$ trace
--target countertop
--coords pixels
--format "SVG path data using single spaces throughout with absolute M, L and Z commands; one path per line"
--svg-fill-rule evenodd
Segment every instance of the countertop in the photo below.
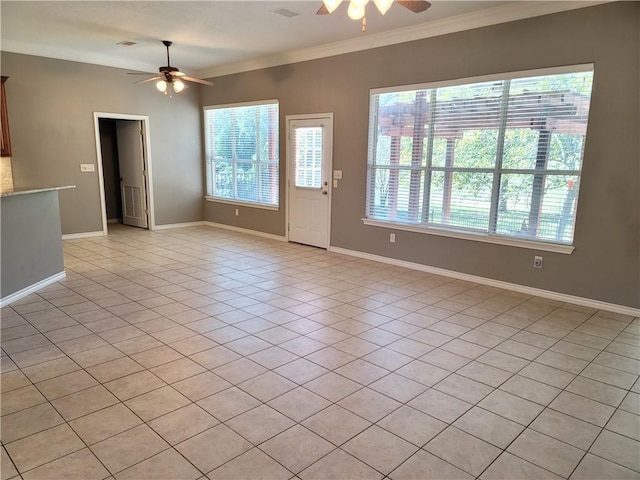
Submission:
M 23 187 L 15 188 L 3 191 L 0 192 L 0 198 L 38 193 L 44 192 L 53 191 L 63 190 L 76 188 L 76 185 L 69 185 L 65 186 L 58 186 L 36 187 Z

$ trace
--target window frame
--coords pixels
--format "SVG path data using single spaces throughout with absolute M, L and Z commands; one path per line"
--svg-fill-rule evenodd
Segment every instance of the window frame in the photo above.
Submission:
M 478 76 L 443 81 L 370 89 L 366 198 L 365 217 L 361 219 L 365 225 L 475 241 L 569 254 L 574 251 L 575 231 L 571 243 L 562 243 L 544 239 L 536 239 L 493 232 L 491 226 L 496 226 L 500 176 L 504 174 L 530 174 L 547 176 L 556 175 L 577 175 L 580 181 L 582 165 L 579 170 L 555 170 L 517 169 L 503 168 L 502 164 L 507 111 L 508 96 L 504 95 L 512 81 L 523 78 L 584 72 L 594 72 L 594 63 L 545 68 Z M 400 221 L 367 216 L 372 212 L 373 191 L 377 169 L 374 159 L 376 154 L 378 115 L 377 99 L 379 94 L 424 90 L 434 91 L 439 88 L 482 83 L 493 81 L 504 81 L 502 95 L 503 105 L 501 109 L 496 158 L 493 167 L 470 168 L 462 167 L 433 166 L 431 156 L 427 154 L 427 163 L 418 167 L 409 165 L 380 165 L 381 170 L 395 170 L 399 172 L 418 170 L 424 179 L 423 192 L 418 193 L 419 202 L 418 208 L 423 210 L 417 216 L 418 222 Z M 491 209 L 488 219 L 488 232 L 460 226 L 429 223 L 429 213 L 425 210 L 428 205 L 429 183 L 434 172 L 452 172 L 489 173 L 493 175 L 491 200 Z M 433 136 L 425 137 L 426 149 L 432 148 Z M 578 198 L 576 198 L 574 224 L 577 217 L 577 206 Z
M 324 147 L 324 128 L 321 124 L 320 126 L 313 126 L 295 127 L 290 130 L 292 130 L 291 134 L 293 142 L 293 155 L 292 162 L 294 162 L 293 169 L 294 172 L 293 185 L 296 189 L 322 191 L 322 159 Z M 317 153 L 317 158 L 314 154 L 314 160 L 319 158 L 319 165 L 317 168 L 313 167 L 302 167 L 297 163 L 298 159 L 297 142 L 297 137 L 299 129 L 314 130 L 320 133 L 321 144 L 309 147 L 305 151 L 313 151 L 313 153 Z M 306 185 L 298 184 L 298 176 L 301 171 L 311 171 L 312 180 L 317 181 L 317 186 L 313 185 Z
M 205 149 L 205 170 L 206 192 L 205 199 L 212 202 L 242 206 L 275 211 L 279 211 L 280 207 L 280 112 L 279 101 L 276 99 L 268 99 L 264 100 L 253 101 L 203 106 L 203 121 Z M 277 198 L 277 204 L 273 204 L 228 197 L 212 195 L 210 188 L 215 180 L 213 179 L 212 166 L 215 165 L 215 160 L 211 158 L 211 137 L 207 119 L 207 112 L 213 110 L 217 110 L 248 107 L 258 107 L 265 105 L 277 106 L 276 126 L 277 130 L 275 137 L 278 143 L 276 147 L 277 159 L 275 163 L 276 168 L 277 180 L 276 192 Z M 267 161 L 260 162 L 259 158 L 255 162 L 259 172 L 261 164 L 268 165 Z M 234 166 L 234 173 L 236 163 L 250 163 L 245 160 L 232 160 L 231 161 Z

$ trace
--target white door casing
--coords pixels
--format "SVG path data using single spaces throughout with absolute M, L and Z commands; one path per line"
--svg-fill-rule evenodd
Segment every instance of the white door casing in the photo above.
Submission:
M 321 115 L 299 115 L 287 117 L 288 201 L 288 241 L 324 248 L 329 248 L 330 232 L 330 211 L 332 182 L 331 178 L 333 114 L 323 114 Z
M 116 123 L 122 204 L 122 210 L 123 224 L 144 228 L 148 228 L 146 183 L 145 178 L 144 144 L 142 133 L 142 125 L 140 121 L 120 120 Z
M 144 150 L 144 158 L 146 170 L 146 202 L 148 213 L 147 217 L 148 221 L 148 227 L 151 231 L 155 229 L 153 184 L 152 173 L 152 164 L 150 140 L 150 132 L 149 117 L 145 115 L 141 115 L 124 113 L 100 112 L 93 112 L 94 124 L 94 131 L 96 150 L 98 185 L 100 197 L 100 202 L 102 225 L 102 235 L 108 234 L 103 166 L 103 162 L 101 149 L 100 128 L 100 119 L 126 120 L 139 120 L 142 125 Z

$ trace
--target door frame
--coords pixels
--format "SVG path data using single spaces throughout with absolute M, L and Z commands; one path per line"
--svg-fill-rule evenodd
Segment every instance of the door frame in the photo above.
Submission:
M 331 131 L 331 150 L 328 156 L 330 178 L 328 180 L 328 196 L 327 235 L 327 251 L 331 246 L 331 232 L 333 177 L 333 153 L 334 137 L 333 133 L 334 129 L 334 115 L 331 111 L 330 113 L 303 114 L 285 115 L 286 127 L 286 219 L 285 240 L 289 243 L 290 210 L 290 187 L 291 175 L 290 160 L 292 159 L 291 144 L 291 122 L 298 120 L 329 120 Z
M 99 119 L 125 120 L 132 120 L 141 121 L 143 132 L 143 141 L 144 153 L 143 157 L 146 174 L 145 178 L 146 186 L 146 196 L 148 224 L 148 230 L 155 230 L 155 216 L 152 174 L 152 164 L 150 152 L 150 139 L 149 116 L 118 113 L 94 112 L 94 128 L 96 147 L 98 176 L 100 196 L 102 221 L 102 232 L 104 236 L 108 234 L 103 167 L 103 163 L 101 147 Z

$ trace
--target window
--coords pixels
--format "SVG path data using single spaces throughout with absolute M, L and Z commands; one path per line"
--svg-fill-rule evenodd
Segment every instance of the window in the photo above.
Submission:
M 573 241 L 574 226 L 591 92 L 593 67 L 579 66 L 485 77 L 470 84 L 469 79 L 445 83 L 371 91 L 367 200 L 367 219 L 422 228 L 474 234 L 486 237 L 505 237 L 570 245 Z
M 277 208 L 279 204 L 279 190 L 278 105 L 277 101 L 267 101 L 254 103 L 204 107 L 207 186 L 207 195 L 216 200 L 248 203 L 271 208 Z
M 322 127 L 300 127 L 294 129 L 294 144 L 296 168 L 295 181 L 295 186 L 299 188 L 310 188 L 321 189 L 322 148 L 323 132 Z

